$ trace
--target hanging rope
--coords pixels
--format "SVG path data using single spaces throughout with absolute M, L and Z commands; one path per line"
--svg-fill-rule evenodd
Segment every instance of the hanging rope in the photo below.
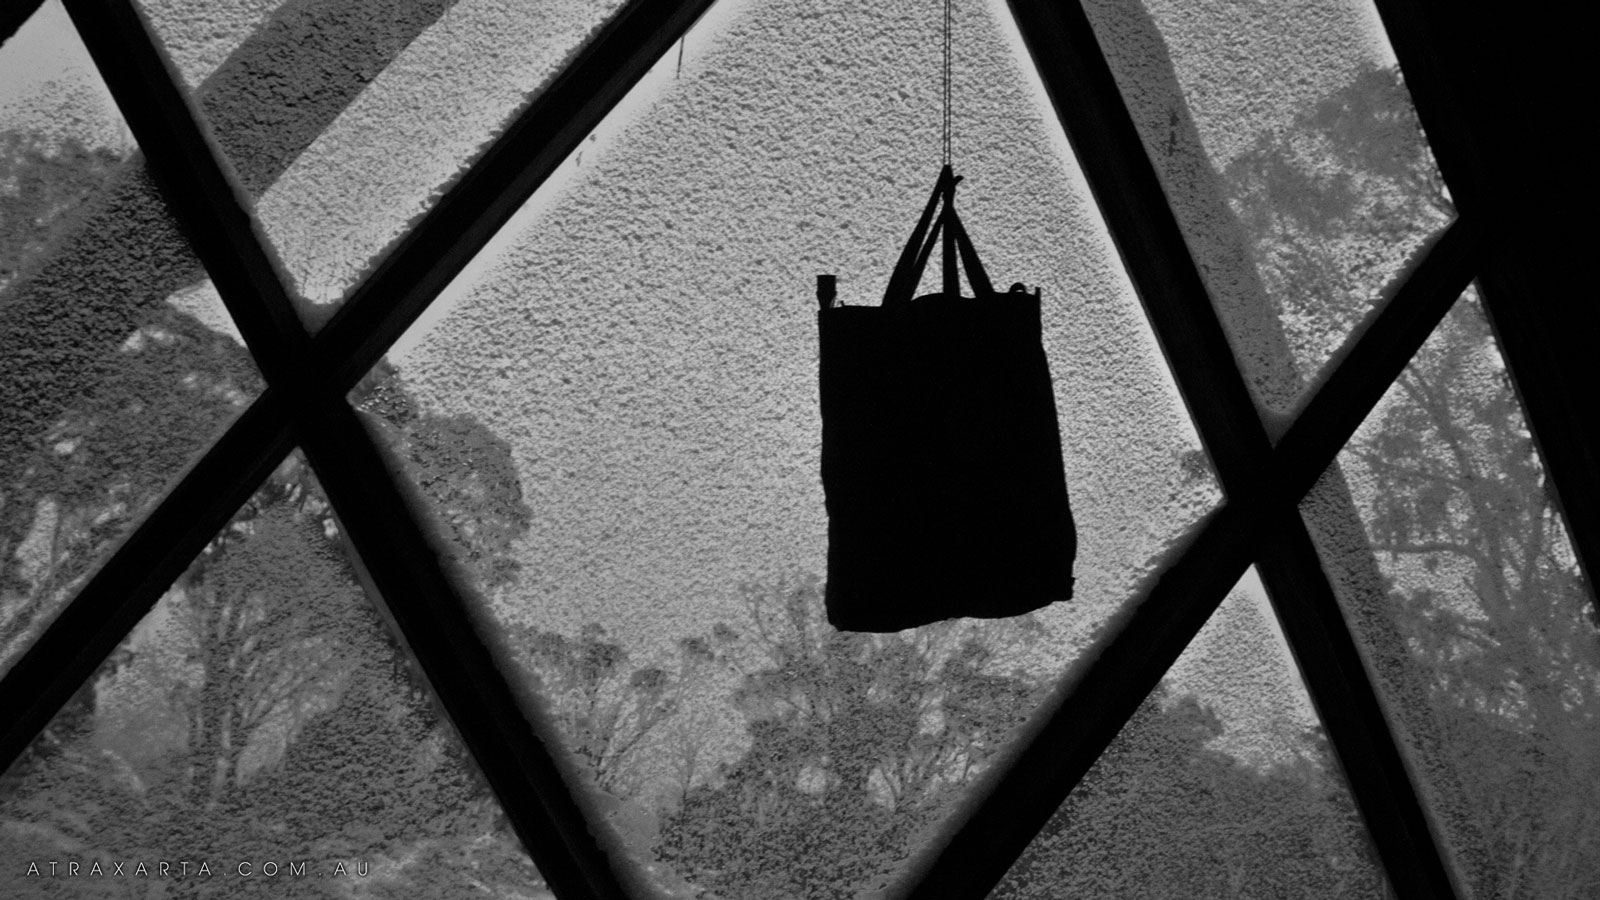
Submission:
M 942 130 L 942 163 L 946 166 L 950 166 L 952 158 L 952 0 L 944 0 L 943 39 L 943 84 L 942 103 L 943 107 Z

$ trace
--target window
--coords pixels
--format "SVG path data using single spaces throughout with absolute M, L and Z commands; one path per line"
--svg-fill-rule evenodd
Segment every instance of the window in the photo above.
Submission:
M 946 624 L 877 639 L 822 627 L 809 286 L 817 271 L 837 271 L 846 301 L 871 294 L 934 172 L 939 10 L 915 2 L 844 8 L 731 2 L 496 2 L 52 0 L 1 13 L 0 337 L 0 839 L 11 893 L 119 897 L 158 877 L 203 895 L 725 897 L 1363 896 L 1582 897 L 1594 883 L 1600 637 L 1590 583 L 1596 546 L 1594 432 L 1581 395 L 1583 322 L 1555 305 L 1560 269 L 1539 207 L 1502 178 L 1536 157 L 1503 126 L 1528 75 L 1482 63 L 1478 14 L 1437 15 L 1401 1 L 1232 7 L 1127 1 L 958 3 L 956 156 L 965 216 L 991 267 L 1042 284 L 1070 486 L 1084 535 L 1078 599 L 1017 622 Z

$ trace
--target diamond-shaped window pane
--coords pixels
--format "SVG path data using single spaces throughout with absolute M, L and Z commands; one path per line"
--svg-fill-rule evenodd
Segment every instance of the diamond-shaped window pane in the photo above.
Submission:
M 1328 570 L 1460 879 L 1471 897 L 1589 897 L 1600 876 L 1600 634 L 1592 596 L 1584 583 L 1518 401 L 1475 292 L 1468 291 L 1402 374 L 1301 508 Z
M 220 5 L 208 0 L 144 0 L 143 5 L 174 62 L 190 84 L 213 136 L 252 198 L 261 228 L 281 259 L 305 321 L 314 328 L 327 319 L 349 291 L 403 233 L 419 219 L 618 7 L 622 0 L 321 0 L 269 9 L 273 4 L 240 0 Z M 224 55 L 218 43 L 238 45 Z
M 544 884 L 455 733 L 441 720 L 406 651 L 390 638 L 339 545 L 337 524 L 307 465 L 294 453 L 210 544 L 0 781 L 0 892 L 7 896 L 109 897 L 167 895 L 226 898 L 247 896 L 544 897 Z
M 1250 570 L 991 895 L 992 900 L 1057 900 L 1080 897 L 1129 898 L 1365 899 L 1390 895 L 1377 858 L 1255 573 Z
M 1093 0 L 1085 6 L 1250 386 L 1274 433 L 1286 425 L 1339 347 L 1346 344 L 1427 243 L 1454 215 L 1383 30 L 1370 0 L 1298 0 L 1264 3 Z
M 169 486 L 261 389 L 260 377 L 206 275 L 149 177 L 118 112 L 60 4 L 50 0 L 0 50 L 0 299 L 0 672 L 5 671 Z
M 1081 655 L 1178 539 L 1219 499 L 1168 372 L 1007 14 L 970 3 L 958 7 L 956 151 L 963 219 L 996 282 L 1040 285 L 1068 485 L 1080 535 L 1076 598 L 1023 620 L 994 623 L 961 622 L 881 637 L 840 634 L 822 623 L 821 594 L 827 531 L 819 474 L 815 274 L 837 272 L 844 303 L 875 304 L 939 168 L 939 76 L 926 50 L 938 46 L 939 18 L 909 2 L 838 7 L 819 19 L 802 2 L 719 7 L 669 54 L 455 283 L 352 398 L 383 438 L 479 598 L 482 624 L 543 703 L 548 722 L 606 804 L 636 857 L 664 888 L 686 884 L 736 897 L 850 896 L 890 880 L 927 829 L 941 821 L 1066 665 Z M 471 511 L 479 497 L 496 498 L 488 515 Z

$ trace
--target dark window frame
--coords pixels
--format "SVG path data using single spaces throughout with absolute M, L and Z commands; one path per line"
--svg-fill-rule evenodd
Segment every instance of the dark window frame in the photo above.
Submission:
M 1252 563 L 1257 566 L 1398 898 L 1456 897 L 1435 838 L 1296 506 L 1469 283 L 1476 278 L 1586 576 L 1600 566 L 1600 477 L 1594 419 L 1578 386 L 1594 372 L 1581 341 L 1592 320 L 1545 300 L 1571 287 L 1542 205 L 1494 176 L 1533 162 L 1515 99 L 1541 76 L 1535 48 L 1492 37 L 1501 24 L 1482 3 L 1376 0 L 1459 216 L 1425 251 L 1279 441 L 1268 439 L 1165 196 L 1081 7 L 1075 1 L 1009 0 L 1015 17 L 1227 494 L 1223 506 L 1197 528 L 1096 660 L 1063 684 L 978 803 L 922 850 L 891 896 L 980 900 L 996 885 Z M 473 628 L 460 590 L 443 571 L 374 442 L 344 399 L 347 392 L 635 83 L 710 5 L 711 0 L 630 0 L 351 294 L 334 318 L 313 338 L 295 316 L 281 275 L 251 225 L 247 204 L 132 0 L 64 0 L 162 190 L 246 340 L 269 386 L 121 545 L 0 683 L 0 770 L 10 766 L 282 459 L 298 445 L 321 480 L 361 565 L 552 890 L 564 900 L 625 898 L 630 876 L 613 868 L 621 855 L 592 834 L 560 764 L 528 721 Z M 26 0 L 0 11 L 1 42 L 40 5 Z

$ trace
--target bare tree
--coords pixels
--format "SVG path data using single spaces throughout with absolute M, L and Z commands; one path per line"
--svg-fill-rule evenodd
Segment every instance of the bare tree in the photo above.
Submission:
M 911 851 L 923 830 L 941 817 L 1018 724 L 1037 706 L 1047 686 L 1042 678 L 1007 663 L 1010 652 L 1030 643 L 1039 631 L 1030 619 L 1005 622 L 949 622 L 897 634 L 869 635 L 838 632 L 824 621 L 820 581 L 805 580 L 746 588 L 747 628 L 742 633 L 723 625 L 721 653 L 741 678 L 733 699 L 746 717 L 749 745 L 741 756 L 686 792 L 679 808 L 667 811 L 658 854 L 688 880 L 723 897 L 829 897 L 877 883 L 892 873 Z

